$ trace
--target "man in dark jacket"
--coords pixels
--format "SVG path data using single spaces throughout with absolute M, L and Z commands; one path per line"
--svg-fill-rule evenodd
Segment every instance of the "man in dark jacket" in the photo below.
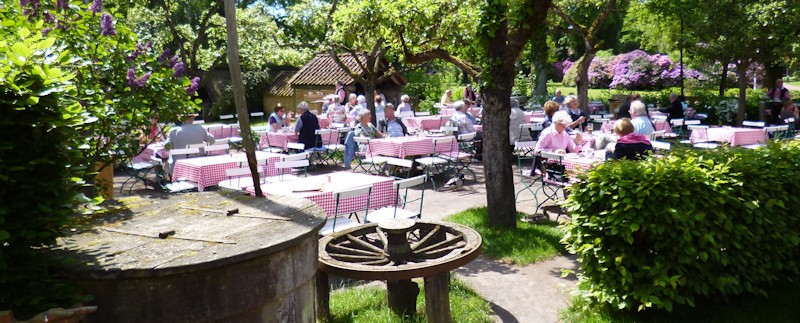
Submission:
M 668 113 L 667 121 L 669 122 L 673 119 L 683 119 L 684 115 L 683 107 L 681 102 L 678 98 L 677 94 L 671 93 L 669 98 L 670 102 L 670 106 L 666 109 L 661 109 L 660 112 L 664 113 Z
M 322 142 L 320 136 L 315 133 L 320 128 L 317 116 L 309 112 L 309 108 L 307 103 L 304 101 L 298 105 L 298 113 L 301 114 L 298 120 L 295 128 L 295 132 L 298 136 L 298 142 L 304 144 L 306 149 L 314 147 L 321 147 Z
M 399 117 L 395 116 L 395 108 L 393 104 L 387 103 L 384 110 L 385 119 L 378 121 L 378 131 L 382 133 L 391 137 L 398 137 L 407 136 L 408 132 L 407 128 L 400 119 Z

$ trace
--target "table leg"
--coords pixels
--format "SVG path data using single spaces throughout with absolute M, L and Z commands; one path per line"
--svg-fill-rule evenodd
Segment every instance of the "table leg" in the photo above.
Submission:
M 389 307 L 397 314 L 407 317 L 411 317 L 415 315 L 416 311 L 416 299 L 420 291 L 418 285 L 410 280 L 402 280 L 400 281 L 387 281 L 387 291 Z
M 327 273 L 318 270 L 315 277 L 316 281 L 316 316 L 318 321 L 322 322 L 326 322 L 330 321 L 330 306 L 329 302 L 330 298 L 330 285 Z
M 427 321 L 433 323 L 448 323 L 452 322 L 449 298 L 449 272 L 444 272 L 433 276 L 424 278 L 424 282 L 426 307 L 426 311 Z

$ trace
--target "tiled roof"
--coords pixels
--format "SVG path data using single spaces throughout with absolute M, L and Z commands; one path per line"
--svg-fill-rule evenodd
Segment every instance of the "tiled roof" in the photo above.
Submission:
M 266 95 L 281 96 L 293 96 L 293 90 L 289 81 L 298 71 L 282 71 L 276 75 L 270 85 L 266 90 Z
M 292 85 L 325 85 L 333 86 L 337 80 L 341 80 L 346 85 L 350 85 L 355 84 L 355 80 L 340 68 L 329 54 L 317 54 L 311 61 L 301 68 L 289 82 Z M 339 58 L 346 66 L 352 70 L 357 71 L 361 70 L 358 64 L 353 56 L 349 54 L 338 54 Z M 358 55 L 362 62 L 366 62 L 364 53 Z

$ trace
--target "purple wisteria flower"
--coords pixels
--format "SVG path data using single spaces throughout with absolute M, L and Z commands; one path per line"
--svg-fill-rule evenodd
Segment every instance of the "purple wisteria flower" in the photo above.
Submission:
M 68 0 L 56 0 L 56 8 L 57 10 L 62 9 L 68 9 Z
M 35 14 L 38 10 L 40 6 L 41 5 L 39 0 L 20 0 L 20 7 L 24 9 L 25 9 L 23 13 L 29 16 Z M 26 8 L 26 6 L 28 6 L 31 8 Z
M 52 29 L 50 28 L 46 28 L 42 30 L 42 36 L 45 37 L 47 36 Z
M 192 96 L 196 95 L 196 93 L 199 87 L 200 79 L 199 77 L 194 77 L 191 81 L 191 83 L 189 87 L 185 87 L 184 89 L 187 95 Z
M 46 11 L 43 15 L 45 22 L 50 23 L 51 23 L 55 22 L 56 18 L 55 17 L 52 13 Z
M 178 54 L 175 54 L 170 60 L 168 66 L 171 68 L 178 62 L 179 58 Z
M 128 69 L 127 76 L 127 84 L 131 89 L 135 90 L 144 87 L 151 76 L 152 72 L 148 72 L 136 79 L 135 71 L 133 67 Z
M 109 14 L 103 13 L 101 17 L 101 30 L 102 28 L 101 35 L 103 36 L 116 35 L 117 33 L 112 18 Z
M 182 62 L 178 62 L 173 66 L 174 76 L 174 77 L 179 78 L 184 76 L 185 70 L 185 64 Z
M 101 0 L 94 0 L 91 5 L 90 7 L 90 11 L 94 14 L 96 14 L 102 11 L 102 5 L 103 5 Z
M 136 76 L 134 67 L 130 67 L 127 72 L 127 82 L 129 85 L 133 83 L 135 80 Z
M 171 54 L 171 50 L 168 48 L 166 48 L 158 58 L 158 62 L 160 63 L 164 63 L 170 55 Z

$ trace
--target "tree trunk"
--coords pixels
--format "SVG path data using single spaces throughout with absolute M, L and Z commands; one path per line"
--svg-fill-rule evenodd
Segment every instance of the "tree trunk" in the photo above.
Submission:
M 723 62 L 723 67 L 721 76 L 720 80 L 719 95 L 720 97 L 724 97 L 726 88 L 727 77 L 728 69 L 728 64 L 727 62 Z
M 233 86 L 234 98 L 237 113 L 239 116 L 240 134 L 242 138 L 248 163 L 254 183 L 260 183 L 257 162 L 255 154 L 255 143 L 249 123 L 249 116 L 248 109 L 246 105 L 244 89 L 241 72 L 241 67 L 239 59 L 238 40 L 236 16 L 235 5 L 234 0 L 225 0 L 224 4 L 225 6 L 227 34 L 227 48 L 229 64 Z M 260 185 L 255 185 L 255 195 L 258 197 L 264 197 Z
M 784 71 L 783 67 L 777 64 L 772 63 L 768 64 L 765 64 L 765 77 L 762 81 L 762 87 L 766 90 L 774 87 L 775 81 L 783 76 Z
M 737 65 L 737 71 L 739 90 L 739 105 L 737 113 L 736 122 L 736 126 L 741 126 L 745 118 L 746 98 L 746 91 L 748 87 L 748 82 L 746 74 L 748 67 L 749 69 L 750 61 L 740 61 Z
M 596 49 L 595 51 L 588 41 L 586 44 L 586 51 L 582 57 L 576 62 L 578 70 L 576 78 L 576 82 L 578 91 L 579 106 L 583 109 L 585 114 L 589 115 L 588 106 L 589 99 L 588 96 L 589 82 L 588 71 L 591 63 L 596 54 Z
M 377 72 L 373 71 L 367 71 L 368 75 L 366 76 L 367 80 L 366 84 L 364 84 L 365 94 L 364 94 L 369 111 L 370 111 L 372 123 L 377 126 L 378 122 L 375 108 L 374 93 L 376 86 Z M 360 120 L 356 120 L 356 123 L 360 122 Z M 367 66 L 373 66 L 371 63 Z
M 530 75 L 532 91 L 532 96 L 543 96 L 547 95 L 547 73 L 548 69 L 547 62 L 548 57 L 547 38 L 544 28 L 540 28 L 534 32 L 530 43 L 531 45 L 531 71 Z

